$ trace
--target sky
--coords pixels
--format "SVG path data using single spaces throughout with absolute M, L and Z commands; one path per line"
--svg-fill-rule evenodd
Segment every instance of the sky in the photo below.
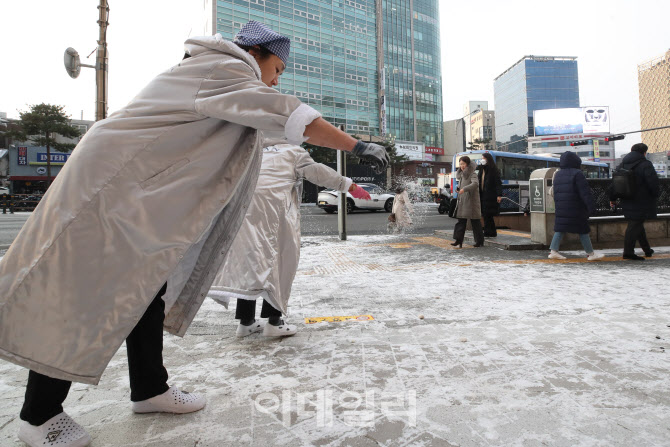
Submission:
M 488 100 L 493 107 L 493 79 L 526 55 L 559 56 L 578 56 L 581 105 L 588 106 L 609 105 L 613 133 L 640 129 L 637 75 L 637 65 L 665 53 L 670 47 L 667 19 L 670 15 L 670 0 L 481 0 L 475 3 L 440 0 L 444 120 L 460 118 L 467 100 Z M 84 63 L 95 64 L 95 54 L 85 57 L 96 48 L 98 33 L 96 0 L 68 0 L 64 2 L 34 0 L 30 2 L 5 2 L 0 19 L 0 39 L 7 53 L 0 75 L 0 112 L 6 112 L 9 117 L 18 117 L 18 110 L 26 110 L 28 105 L 43 102 L 64 105 L 73 118 L 94 119 L 95 81 L 94 70 L 85 68 L 78 79 L 72 79 L 66 74 L 63 64 L 63 53 L 67 47 L 76 48 Z M 110 113 L 124 106 L 155 76 L 181 59 L 184 41 L 192 32 L 196 11 L 202 7 L 202 0 L 174 0 L 152 1 L 110 0 L 110 26 L 108 32 L 110 60 L 109 91 Z M 629 137 L 617 146 L 617 153 L 640 141 L 639 137 Z

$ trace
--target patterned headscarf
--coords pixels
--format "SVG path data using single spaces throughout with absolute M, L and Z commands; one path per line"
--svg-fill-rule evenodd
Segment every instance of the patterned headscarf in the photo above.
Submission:
M 250 46 L 258 45 L 265 48 L 278 57 L 287 65 L 287 61 L 290 53 L 290 39 L 277 33 L 262 23 L 252 20 L 243 26 L 234 38 L 234 42 L 241 45 Z

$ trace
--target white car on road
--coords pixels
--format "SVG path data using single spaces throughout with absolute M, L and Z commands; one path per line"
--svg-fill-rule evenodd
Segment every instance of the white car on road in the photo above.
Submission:
M 371 196 L 371 200 L 356 199 L 351 194 L 347 192 L 347 214 L 355 210 L 367 210 L 373 212 L 383 210 L 387 212 L 391 212 L 393 205 L 395 194 L 389 192 L 374 184 L 358 183 L 358 185 L 368 192 Z M 330 214 L 334 213 L 338 208 L 338 192 L 333 190 L 323 190 L 318 195 L 317 206 L 323 209 Z

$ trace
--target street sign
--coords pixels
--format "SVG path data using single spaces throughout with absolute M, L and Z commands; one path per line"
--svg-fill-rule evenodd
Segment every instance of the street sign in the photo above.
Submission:
M 17 164 L 23 166 L 27 165 L 28 164 L 27 157 L 27 147 L 18 147 L 18 151 Z
M 542 178 L 540 179 L 530 179 L 529 183 L 530 191 L 530 211 L 538 213 L 545 213 L 545 192 L 544 179 Z

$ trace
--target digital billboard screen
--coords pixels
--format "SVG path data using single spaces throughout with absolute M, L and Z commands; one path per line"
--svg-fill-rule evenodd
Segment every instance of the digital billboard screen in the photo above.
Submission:
M 534 120 L 535 136 L 558 135 L 586 133 L 610 133 L 610 121 L 609 108 L 605 106 L 539 110 L 534 111 Z

